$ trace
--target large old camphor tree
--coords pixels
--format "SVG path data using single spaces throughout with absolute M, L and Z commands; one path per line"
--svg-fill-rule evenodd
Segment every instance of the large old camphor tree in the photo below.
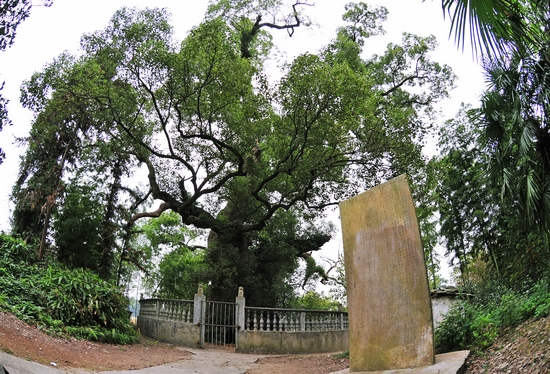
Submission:
M 236 261 L 244 263 L 261 252 L 261 243 L 286 247 L 277 261 L 295 262 L 298 257 L 306 258 L 330 239 L 330 232 L 314 223 L 326 207 L 389 178 L 405 172 L 414 175 L 425 167 L 420 148 L 434 121 L 434 103 L 446 96 L 455 79 L 450 69 L 430 60 L 428 54 L 436 45 L 434 38 L 404 34 L 402 45 L 390 44 L 383 54 L 365 58 L 363 52 L 369 37 L 379 33 L 387 11 L 360 4 L 348 4 L 344 18 L 348 25 L 340 28 L 332 41 L 317 54 L 303 53 L 275 73 L 281 78 L 275 79 L 264 65 L 270 56 L 271 33 L 283 28 L 291 34 L 306 22 L 301 13 L 309 5 L 300 1 L 288 4 L 289 16 L 269 16 L 287 9 L 282 2 L 264 1 L 213 1 L 205 18 L 181 43 L 174 40 L 166 10 L 119 10 L 105 29 L 82 37 L 80 56 L 62 55 L 24 85 L 22 102 L 36 114 L 13 197 L 17 204 L 13 220 L 15 231 L 38 236 L 50 229 L 46 215 L 49 209 L 65 212 L 57 215 L 68 220 L 62 198 L 82 184 L 93 187 L 93 197 L 104 209 L 98 215 L 96 252 L 100 269 L 107 275 L 118 247 L 123 258 L 134 259 L 129 238 L 138 219 L 157 216 L 166 211 L 178 212 L 182 225 L 209 230 L 207 257 L 222 267 Z M 235 290 L 225 292 L 225 285 L 248 276 L 237 267 L 231 272 L 220 272 L 209 288 L 212 298 L 233 298 Z M 139 186 L 130 176 L 146 169 L 146 184 Z M 55 236 L 62 237 L 62 225 L 58 222 Z M 279 236 L 266 241 L 266 233 Z M 258 268 L 247 268 L 249 277 Z M 56 251 L 65 253 L 57 242 Z

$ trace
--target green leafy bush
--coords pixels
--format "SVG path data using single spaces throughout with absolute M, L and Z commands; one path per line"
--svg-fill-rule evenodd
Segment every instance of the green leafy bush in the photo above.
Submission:
M 32 262 L 33 251 L 23 242 L 6 235 L 0 235 L 0 305 L 10 310 L 22 320 L 42 325 L 53 332 L 70 334 L 76 337 L 105 342 L 126 344 L 136 342 L 140 336 L 130 323 L 127 310 L 128 302 L 119 288 L 103 280 L 89 270 L 79 269 L 65 269 L 59 266 L 51 265 L 40 267 Z
M 489 347 L 494 341 L 497 337 L 499 333 L 499 329 L 496 323 L 492 314 L 488 313 L 489 314 L 478 314 L 472 323 L 471 329 L 472 331 L 473 343 L 472 345 L 477 348 L 483 349 Z
M 510 289 L 499 285 L 493 288 L 483 287 L 475 297 L 467 301 L 461 301 L 452 308 L 438 327 L 435 332 L 436 351 L 440 353 L 455 350 L 468 349 L 481 350 L 491 345 L 498 336 L 504 329 L 516 326 L 530 318 L 541 318 L 547 316 L 550 311 L 550 293 L 547 281 L 541 281 L 531 286 L 525 285 L 519 290 Z
M 474 336 L 472 327 L 476 312 L 474 309 L 473 305 L 465 301 L 459 301 L 447 314 L 436 330 L 435 333 L 435 340 L 436 350 L 438 353 L 464 349 L 473 342 L 473 336 Z

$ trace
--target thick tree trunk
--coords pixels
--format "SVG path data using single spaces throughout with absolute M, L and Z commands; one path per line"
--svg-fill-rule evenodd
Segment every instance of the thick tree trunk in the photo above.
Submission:
M 105 213 L 103 220 L 102 239 L 102 249 L 100 257 L 99 272 L 100 277 L 106 280 L 110 279 L 113 260 L 113 249 L 115 246 L 115 224 L 113 221 L 115 217 L 115 211 L 117 199 L 117 195 L 120 188 L 122 173 L 121 162 L 117 161 L 114 166 L 112 171 L 113 175 L 113 181 L 111 185 L 107 201 Z
M 51 213 L 55 204 L 60 185 L 65 162 L 68 156 L 68 153 L 73 143 L 72 138 L 68 143 L 66 147 L 61 161 L 58 167 L 56 185 L 52 194 L 48 196 L 45 204 L 46 208 L 46 212 L 45 217 L 41 238 L 38 257 L 39 261 L 42 261 L 44 257 L 46 238 L 49 227 L 49 224 Z

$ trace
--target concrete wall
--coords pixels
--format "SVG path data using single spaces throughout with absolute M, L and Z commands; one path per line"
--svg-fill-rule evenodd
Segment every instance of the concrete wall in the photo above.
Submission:
M 432 308 L 433 312 L 434 328 L 437 328 L 445 316 L 451 308 L 458 300 L 453 297 L 445 296 L 442 297 L 432 298 Z
M 142 335 L 164 342 L 180 346 L 195 348 L 199 347 L 200 343 L 200 327 L 194 324 L 139 316 L 137 320 L 137 325 Z
M 348 349 L 348 330 L 330 331 L 284 332 L 248 330 L 242 331 L 238 331 L 238 346 L 237 351 L 242 353 L 285 354 L 319 353 L 330 352 L 340 352 Z

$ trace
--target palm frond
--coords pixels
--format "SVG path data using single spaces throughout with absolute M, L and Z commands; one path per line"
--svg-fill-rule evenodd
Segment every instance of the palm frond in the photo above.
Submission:
M 534 140 L 535 140 L 538 129 L 536 125 L 529 121 L 526 121 L 522 130 L 521 135 L 519 140 L 518 149 L 522 157 L 527 155 L 533 148 Z
M 517 1 L 509 0 L 442 0 L 442 8 L 445 16 L 449 16 L 451 20 L 450 36 L 454 34 L 454 40 L 458 47 L 464 49 L 466 38 L 466 30 L 469 29 L 469 35 L 475 57 L 482 55 L 497 56 L 502 55 L 511 48 L 522 49 L 527 45 L 536 41 L 534 34 L 538 33 L 537 28 L 529 27 L 524 18 L 522 9 Z

